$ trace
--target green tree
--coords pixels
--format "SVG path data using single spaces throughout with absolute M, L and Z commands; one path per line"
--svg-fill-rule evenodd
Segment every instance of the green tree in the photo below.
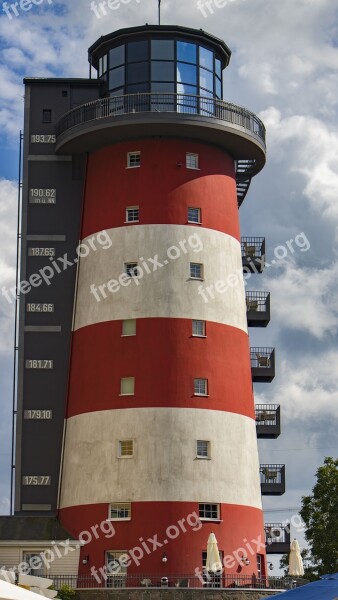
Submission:
M 77 596 L 76 591 L 69 586 L 70 585 L 63 584 L 58 591 L 58 593 L 57 598 L 61 600 L 77 600 Z
M 309 544 L 313 563 L 319 575 L 338 572 L 338 460 L 331 457 L 326 457 L 324 461 L 324 465 L 319 468 L 316 473 L 317 481 L 311 495 L 302 497 L 302 506 L 300 514 L 306 525 L 305 537 Z

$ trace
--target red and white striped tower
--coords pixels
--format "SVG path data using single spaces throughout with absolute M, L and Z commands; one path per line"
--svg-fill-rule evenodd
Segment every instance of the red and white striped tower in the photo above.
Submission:
M 213 72 L 213 96 L 199 88 L 196 94 L 183 94 L 176 73 L 185 73 L 178 63 L 185 43 L 187 63 L 199 72 L 199 82 L 207 80 L 205 57 L 212 52 L 215 71 L 220 60 L 224 69 L 231 54 L 223 42 L 201 31 L 178 27 L 148 26 L 125 30 L 103 37 L 89 50 L 94 65 L 99 64 L 104 83 L 121 76 L 126 88 L 95 105 L 96 115 L 86 118 L 86 106 L 76 127 L 65 128 L 58 142 L 63 152 L 88 151 L 82 232 L 82 242 L 92 250 L 79 263 L 59 517 L 66 528 L 75 535 L 109 519 L 111 506 L 125 504 L 121 520 L 113 521 L 115 536 L 105 536 L 100 529 L 81 553 L 90 559 L 81 568 L 83 574 L 104 566 L 108 556 L 138 547 L 144 551 L 141 559 L 128 565 L 128 574 L 193 574 L 200 567 L 210 531 L 214 531 L 223 555 L 246 557 L 251 562 L 227 559 L 225 574 L 257 575 L 257 554 L 265 556 L 265 550 L 255 542 L 264 538 L 255 419 L 242 266 L 236 182 L 236 161 L 248 159 L 255 173 L 265 164 L 264 127 L 253 114 L 216 98 L 217 73 Z M 148 61 L 159 62 L 174 45 L 175 92 L 159 93 L 156 86 L 131 98 L 127 75 L 105 75 L 105 69 L 125 69 L 125 73 L 132 73 L 135 45 L 140 42 L 148 43 Z M 126 264 L 138 263 L 138 279 L 125 275 Z M 205 322 L 205 335 L 193 336 L 193 321 Z M 121 457 L 121 442 L 133 442 L 132 456 Z M 188 208 L 199 208 L 200 223 L 189 222 Z M 196 441 L 207 442 L 207 458 L 198 457 Z M 139 220 L 127 222 L 126 209 L 136 207 Z M 196 379 L 207 381 L 205 395 L 196 394 Z M 125 53 L 122 67 L 113 63 L 122 46 Z M 194 264 L 200 265 L 200 279 L 191 277 Z M 191 514 L 204 516 L 199 526 Z M 192 62 L 193 45 L 196 49 L 196 64 Z M 155 73 L 158 65 L 151 64 L 150 73 Z M 154 535 L 161 545 L 153 547 Z

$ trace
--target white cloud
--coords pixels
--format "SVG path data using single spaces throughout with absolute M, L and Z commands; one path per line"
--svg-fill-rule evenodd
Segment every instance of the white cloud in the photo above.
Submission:
M 314 267 L 297 267 L 294 261 L 289 261 L 285 265 L 281 274 L 277 277 L 269 280 L 269 287 L 272 296 L 273 310 L 273 315 L 281 330 L 287 328 L 307 332 L 319 339 L 323 339 L 327 335 L 336 336 L 338 328 L 338 263 L 333 264 L 330 268 L 318 269 Z
M 6 496 L 2 496 L 4 497 L 0 497 L 0 515 L 8 515 L 10 512 L 10 499 Z
M 330 350 L 316 355 L 306 353 L 297 360 L 293 356 L 291 361 L 286 355 L 278 362 L 278 385 L 274 390 L 273 402 L 281 405 L 283 422 L 287 420 L 302 422 L 302 428 L 305 421 L 311 422 L 314 418 L 318 418 L 318 423 L 326 418 L 338 419 L 338 404 L 336 400 L 338 395 L 338 383 L 337 374 L 338 350 Z M 268 393 L 256 394 L 255 400 L 258 403 L 271 401 L 271 395 Z M 311 434 L 316 440 L 316 435 L 312 430 Z
M 316 118 L 299 115 L 294 115 L 290 117 L 283 117 L 280 111 L 271 106 L 268 110 L 262 112 L 260 116 L 265 122 L 268 132 L 268 141 L 271 152 L 271 159 L 279 161 L 288 159 L 288 166 L 289 172 L 297 172 L 305 176 L 305 184 L 303 192 L 313 210 L 326 218 L 338 219 L 338 130 L 331 128 Z

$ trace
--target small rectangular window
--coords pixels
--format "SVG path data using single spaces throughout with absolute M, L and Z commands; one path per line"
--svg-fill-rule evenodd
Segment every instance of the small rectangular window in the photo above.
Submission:
M 133 206 L 131 207 L 127 207 L 126 210 L 126 222 L 128 223 L 135 222 L 139 222 L 139 207 L 137 206 Z
M 128 319 L 122 321 L 122 336 L 135 336 L 136 334 L 136 319 Z
M 125 378 L 121 378 L 120 395 L 134 395 L 135 382 L 135 378 L 133 377 L 127 377 Z
M 108 588 L 113 588 L 126 587 L 127 568 L 126 563 L 126 559 L 128 559 L 128 550 L 121 550 L 115 551 L 116 550 L 106 552 L 106 584 Z
M 131 518 L 131 503 L 111 503 L 109 507 L 109 519 L 118 521 L 123 520 L 130 520 Z
M 201 440 L 197 440 L 196 445 L 196 454 L 197 458 L 210 458 L 210 442 L 208 441 Z
M 198 337 L 205 337 L 206 333 L 206 325 L 205 321 L 201 320 L 193 320 L 192 323 L 192 335 Z
M 127 167 L 130 168 L 140 167 L 141 165 L 141 152 L 137 151 L 138 152 L 128 152 L 127 157 Z
M 186 153 L 186 168 L 193 169 L 197 169 L 199 168 L 198 163 L 199 163 L 198 158 L 199 158 L 198 154 L 190 153 Z
M 68 90 L 62 90 L 62 97 L 68 97 Z
M 52 110 L 50 109 L 43 109 L 42 114 L 42 122 L 45 123 L 51 123 L 52 121 Z
M 209 520 L 219 520 L 220 518 L 220 505 L 218 504 L 200 503 L 199 506 L 199 515 L 200 519 Z
M 207 379 L 196 378 L 195 380 L 194 378 L 194 395 L 197 396 L 207 396 L 208 394 L 208 383 Z
M 23 552 L 23 559 L 25 566 L 25 574 L 28 575 L 40 577 L 45 577 L 45 567 L 43 566 L 42 557 L 44 553 L 44 550 L 38 550 L 33 552 Z
M 103 55 L 105 56 L 100 57 L 99 62 L 99 77 L 101 77 L 107 70 L 107 55 Z M 112 65 L 115 66 L 117 65 Z
M 188 210 L 188 223 L 196 223 L 200 224 L 201 222 L 201 212 L 200 208 L 189 207 Z
M 190 278 L 193 279 L 203 280 L 203 264 L 199 263 L 190 263 Z
M 119 440 L 118 445 L 118 456 L 121 458 L 128 457 L 132 457 L 134 453 L 134 444 L 133 440 Z
M 125 263 L 125 272 L 128 276 L 129 277 L 138 277 L 138 263 L 136 262 L 127 262 L 129 263 Z

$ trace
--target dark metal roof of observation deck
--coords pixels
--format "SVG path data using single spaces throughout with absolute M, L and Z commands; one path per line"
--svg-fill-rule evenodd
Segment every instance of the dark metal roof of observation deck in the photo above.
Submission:
M 188 42 L 197 42 L 208 45 L 217 53 L 223 64 L 223 68 L 227 67 L 229 63 L 231 55 L 231 51 L 224 41 L 204 31 L 186 27 L 174 25 L 152 25 L 146 24 L 142 26 L 121 29 L 101 37 L 88 49 L 89 61 L 96 69 L 98 68 L 99 58 L 103 53 L 119 43 L 123 43 L 133 41 L 142 37 L 148 37 L 154 39 L 168 36 L 172 39 L 183 39 Z

